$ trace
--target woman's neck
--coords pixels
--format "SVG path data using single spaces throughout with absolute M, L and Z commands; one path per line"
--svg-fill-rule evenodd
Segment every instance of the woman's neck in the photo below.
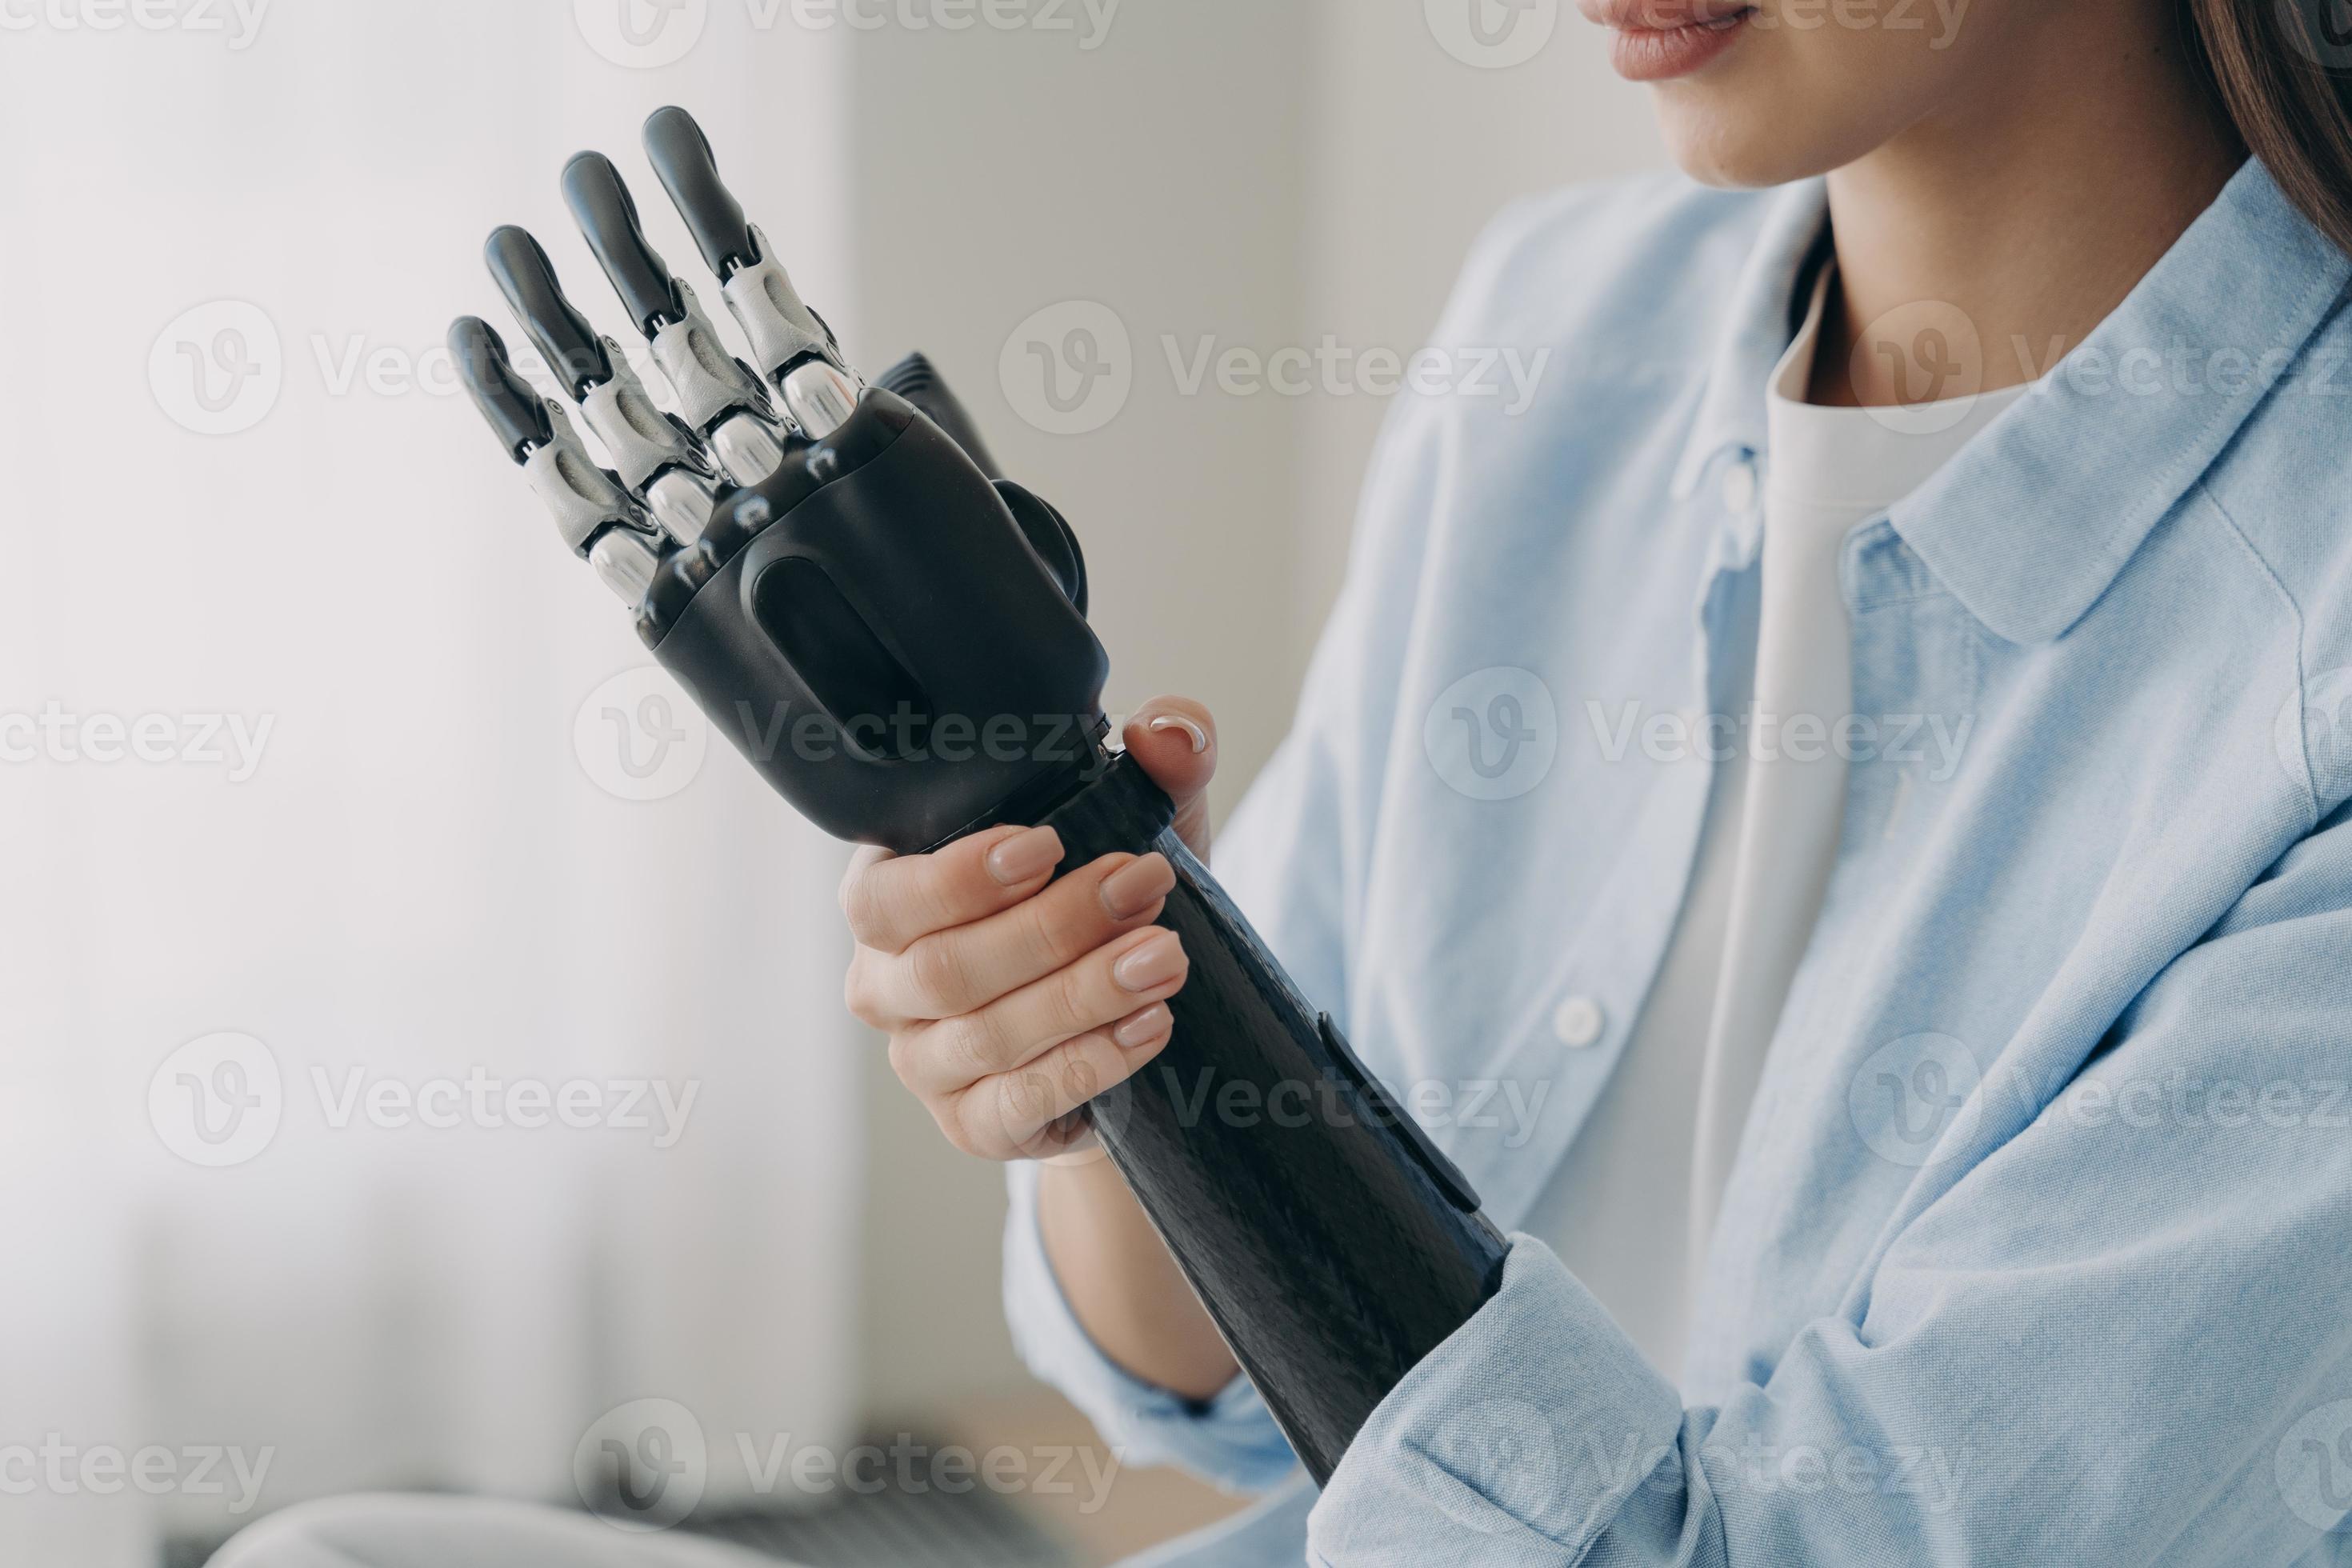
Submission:
M 2104 320 L 2215 196 L 2245 156 L 2227 121 L 2199 84 L 2182 44 L 2166 28 L 2118 26 L 2117 11 L 2166 8 L 2119 4 L 2059 6 L 2007 79 L 2001 101 L 1928 118 L 1827 179 L 1838 272 L 1812 375 L 1811 401 L 1843 405 L 1891 405 L 2026 384 L 2039 376 Z

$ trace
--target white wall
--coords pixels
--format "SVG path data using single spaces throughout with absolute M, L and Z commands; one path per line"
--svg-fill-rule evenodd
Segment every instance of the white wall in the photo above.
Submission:
M 1531 193 L 1665 166 L 1644 93 L 1609 70 L 1599 31 L 1577 16 L 1572 0 L 1537 0 L 1522 26 L 1553 24 L 1548 43 L 1523 63 L 1487 69 L 1463 62 L 1439 44 L 1429 13 L 1476 5 L 1504 15 L 1500 0 L 1315 0 L 1314 110 L 1306 121 L 1303 319 L 1297 331 L 1310 343 L 1328 331 L 1355 349 L 1380 346 L 1408 352 L 1426 341 L 1470 242 L 1503 204 Z M 1384 404 L 1361 397 L 1308 399 L 1299 459 L 1303 623 L 1318 625 L 1338 582 L 1360 481 Z
M 693 100 L 737 161 L 814 292 L 847 283 L 837 65 L 812 40 L 745 37 L 740 8 L 714 7 L 704 43 L 670 68 L 637 71 L 595 53 L 562 5 L 410 1 L 268 8 L 255 36 L 52 24 L 85 8 L 11 6 L 0 52 L 0 283 L 19 309 L 0 386 L 0 530 L 12 592 L 0 628 L 0 714 L 235 715 L 272 728 L 250 778 L 203 762 L 0 760 L 0 1447 L 56 1434 L 79 1449 L 226 1445 L 271 1453 L 262 1508 L 322 1490 L 433 1483 L 567 1496 L 575 1443 L 607 1405 L 657 1394 L 698 1412 L 724 1488 L 741 1486 L 733 1431 L 843 1436 L 853 1417 L 856 1058 L 837 995 L 845 943 L 832 894 L 843 858 L 719 749 L 677 794 L 634 803 L 600 788 L 573 723 L 606 677 L 649 661 L 621 610 L 575 562 L 434 354 L 452 315 L 504 313 L 478 254 L 491 225 L 517 219 L 539 231 L 593 318 L 622 326 L 555 188 L 563 157 L 593 142 L 637 172 L 636 126 L 658 102 Z M 626 1129 L 335 1122 L 310 1074 L 409 1087 L 479 1069 L 498 1080 L 701 1083 L 684 1138 L 667 1150 Z M 277 1136 L 233 1168 L 183 1160 L 150 1111 L 149 1079 L 178 1047 L 221 1030 L 253 1036 L 271 1055 Z M 159 1521 L 229 1525 L 223 1498 L 44 1489 L 0 1506 L 0 1562 L 146 1565 Z M 174 318 L 225 299 L 268 320 L 235 355 L 279 378 L 206 376 L 250 427 L 205 434 L 175 419 L 150 376 L 151 348 L 189 388 Z M 687 266 L 692 247 L 644 179 L 656 244 Z

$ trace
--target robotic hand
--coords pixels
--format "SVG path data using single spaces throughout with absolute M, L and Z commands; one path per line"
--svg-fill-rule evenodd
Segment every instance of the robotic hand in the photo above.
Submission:
M 646 122 L 646 150 L 753 353 L 749 364 L 730 352 L 688 288 L 647 245 L 620 173 L 593 152 L 573 157 L 562 180 L 572 212 L 669 386 L 667 411 L 565 297 L 538 242 L 511 226 L 489 237 L 488 264 L 524 331 L 578 406 L 611 467 L 593 458 L 563 408 L 517 376 L 497 332 L 471 316 L 454 323 L 449 341 L 467 388 L 573 550 L 635 611 L 639 636 L 760 773 L 801 812 L 837 837 L 915 853 L 1000 822 L 1055 826 L 1069 870 L 1113 851 L 1164 853 L 1179 876 L 1160 922 L 1179 931 L 1192 963 L 1168 1051 L 1088 1106 L 1098 1134 L 1316 1481 L 1325 1481 L 1372 1409 L 1414 1364 L 1470 1317 L 1498 1285 L 1506 1247 L 1465 1180 L 1297 992 L 1231 902 L 1172 831 L 1173 805 L 1132 762 L 1106 749 L 1106 655 L 1087 626 L 1086 570 L 1075 535 L 1053 507 L 999 476 L 963 410 L 919 355 L 863 386 L 719 178 L 704 134 L 682 109 L 663 108 Z

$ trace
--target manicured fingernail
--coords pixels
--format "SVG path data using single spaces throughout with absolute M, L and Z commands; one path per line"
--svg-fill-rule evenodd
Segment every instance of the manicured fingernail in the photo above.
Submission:
M 1114 921 L 1125 921 L 1144 913 L 1171 892 L 1176 883 L 1173 869 L 1164 857 L 1155 854 L 1133 860 L 1105 878 L 1098 888 L 1103 907 Z
M 1192 752 L 1196 755 L 1205 752 L 1209 743 L 1209 738 L 1203 727 L 1189 718 L 1173 714 L 1158 716 L 1148 723 L 1147 728 L 1150 732 L 1171 729 L 1182 730 L 1190 739 Z
M 1156 1004 L 1125 1019 L 1114 1031 L 1113 1038 L 1120 1047 L 1132 1049 L 1151 1043 L 1164 1036 L 1172 1027 L 1172 1015 L 1166 1004 Z
M 1038 826 L 1010 837 L 992 848 L 985 858 L 991 877 L 1005 887 L 1020 886 L 1051 870 L 1062 859 L 1063 850 L 1057 833 L 1051 827 Z
M 1134 993 L 1144 993 L 1174 980 L 1184 971 L 1184 961 L 1181 941 L 1174 931 L 1159 931 L 1119 957 L 1113 968 L 1114 978 L 1122 988 Z

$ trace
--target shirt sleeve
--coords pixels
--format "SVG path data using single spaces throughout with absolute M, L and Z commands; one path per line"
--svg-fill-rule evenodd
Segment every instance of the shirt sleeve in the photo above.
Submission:
M 2341 810 L 2242 897 L 2233 912 L 2139 994 L 2070 1083 L 2043 1089 L 1989 1074 L 1984 1115 L 1990 1152 L 1958 1172 L 1888 1238 L 1849 1312 L 1815 1321 L 1714 1405 L 1687 1407 L 1549 1250 L 1518 1237 L 1498 1296 L 1398 1386 L 1349 1450 L 1310 1518 L 1310 1561 L 1326 1568 L 1486 1563 L 2103 1563 L 2211 1564 L 2334 1560 L 2352 1502 L 2351 1149 L 2344 1037 L 2352 1009 L 2352 829 Z
M 1294 1455 L 1249 1382 L 1239 1375 L 1211 1401 L 1193 1402 L 1135 1378 L 1097 1347 L 1066 1303 L 1045 1251 L 1036 1217 L 1037 1165 L 1024 1162 L 1008 1167 L 1012 1202 L 1004 1248 L 1005 1306 L 1016 1349 L 1030 1369 L 1072 1401 L 1130 1467 L 1175 1464 L 1231 1491 L 1254 1494 L 1272 1489 L 1295 1472 Z

